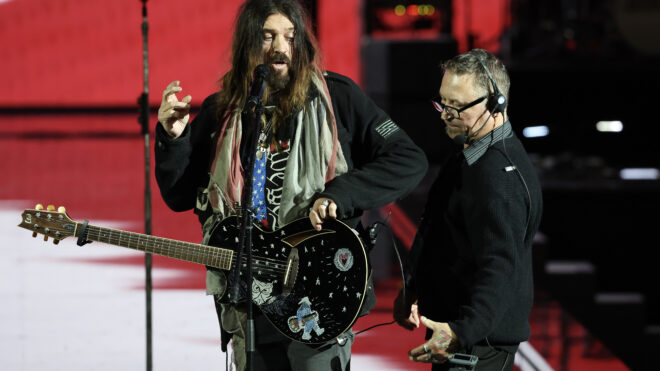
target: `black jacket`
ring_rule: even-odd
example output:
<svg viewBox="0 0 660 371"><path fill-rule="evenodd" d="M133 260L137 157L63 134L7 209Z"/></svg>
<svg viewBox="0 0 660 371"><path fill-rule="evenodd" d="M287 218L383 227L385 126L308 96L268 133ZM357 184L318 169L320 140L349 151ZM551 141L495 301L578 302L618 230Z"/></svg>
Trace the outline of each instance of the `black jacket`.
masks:
<svg viewBox="0 0 660 371"><path fill-rule="evenodd" d="M402 130L392 123L387 114L374 104L351 79L328 71L326 78L337 122L338 138L348 165L349 171L327 183L325 191L319 195L333 199L338 206L338 215L352 227L356 227L363 210L383 206L404 196L415 188L426 173L428 164L425 155ZM219 127L216 118L216 94L205 98L199 113L187 127L181 137L174 139L169 138L160 125L157 125L155 154L156 164L155 173L162 197L168 206L175 211L184 211L194 208L198 189L207 187L209 180L209 165L213 151L210 134Z"/></svg>

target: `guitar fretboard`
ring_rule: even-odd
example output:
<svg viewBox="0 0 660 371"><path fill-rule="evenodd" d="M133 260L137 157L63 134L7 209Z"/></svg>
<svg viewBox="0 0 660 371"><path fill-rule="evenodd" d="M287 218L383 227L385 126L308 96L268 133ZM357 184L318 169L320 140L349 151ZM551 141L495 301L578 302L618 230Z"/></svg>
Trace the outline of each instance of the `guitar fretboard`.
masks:
<svg viewBox="0 0 660 371"><path fill-rule="evenodd" d="M210 266L225 270L229 270L231 266L233 254L233 250L198 244L180 241L147 235L144 234L88 225L86 232L86 237L88 240L101 242L117 246L124 247L147 253L159 255L181 260ZM80 232L81 224L77 223L77 236Z"/></svg>

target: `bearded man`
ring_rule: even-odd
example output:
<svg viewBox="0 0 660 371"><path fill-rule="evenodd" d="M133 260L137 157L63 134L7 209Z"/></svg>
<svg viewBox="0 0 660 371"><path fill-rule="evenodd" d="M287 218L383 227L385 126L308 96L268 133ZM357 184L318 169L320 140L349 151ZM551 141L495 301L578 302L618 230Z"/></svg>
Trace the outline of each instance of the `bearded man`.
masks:
<svg viewBox="0 0 660 371"><path fill-rule="evenodd" d="M215 225L236 213L245 178L251 175L254 180L251 198L254 223L264 230L276 230L299 218L308 218L312 229L319 231L328 218L338 219L359 231L362 211L386 205L409 193L421 180L427 169L426 157L404 132L347 77L323 70L319 62L320 54L305 9L296 0L254 0L245 2L240 8L233 37L231 69L223 76L220 91L206 98L194 120L189 124L192 96L176 97L184 91L179 81L171 82L164 91L156 131L156 176L163 200L175 211L195 210L202 225L206 244ZM257 309L254 320L254 370L348 370L353 335L350 329L326 343L311 345L284 337ZM214 297L222 332L222 346L224 351L231 337L235 365L239 371L245 368L246 303L236 304L227 299L227 277L224 272L208 267L205 291ZM254 81L253 71L261 64L268 66L269 72L262 98L265 113L257 120L248 120L253 111L245 109ZM376 303L370 281L359 314L364 315ZM323 325L303 324L305 338L322 335ZM254 157L254 169L246 168L252 153ZM256 135L259 143L258 149L251 147Z"/></svg>

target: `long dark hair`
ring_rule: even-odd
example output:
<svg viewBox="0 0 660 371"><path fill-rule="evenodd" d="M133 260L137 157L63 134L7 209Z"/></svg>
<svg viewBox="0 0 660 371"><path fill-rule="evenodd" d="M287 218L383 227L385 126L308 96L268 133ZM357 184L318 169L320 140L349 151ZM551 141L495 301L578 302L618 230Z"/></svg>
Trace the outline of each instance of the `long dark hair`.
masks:
<svg viewBox="0 0 660 371"><path fill-rule="evenodd" d="M240 7L235 27L232 46L232 67L221 79L222 88L218 96L218 109L217 114L220 122L224 121L234 108L244 107L249 91L254 68L263 62L263 26L267 18L271 15L279 13L285 16L293 23L295 31L291 62L289 69L290 81L279 96L279 100L275 114L275 123L296 111L302 109L308 94L312 74L320 71L320 56L318 51L317 42L312 32L308 14L305 8L297 0L248 0Z"/></svg>

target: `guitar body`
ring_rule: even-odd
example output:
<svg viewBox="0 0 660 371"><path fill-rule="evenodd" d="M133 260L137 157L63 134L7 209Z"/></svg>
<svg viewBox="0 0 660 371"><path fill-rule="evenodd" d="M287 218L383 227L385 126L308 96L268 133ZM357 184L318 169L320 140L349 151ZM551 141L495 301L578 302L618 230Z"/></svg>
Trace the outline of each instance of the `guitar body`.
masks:
<svg viewBox="0 0 660 371"><path fill-rule="evenodd" d="M237 296L237 302L246 302L250 297L271 323L284 335L299 342L310 344L324 343L335 338L350 328L356 320L363 302L368 278L368 265L366 252L361 241L350 227L340 221L329 219L323 222L323 230L319 232L312 229L308 218L303 218L290 223L281 229L273 231L264 231L255 225L252 230L253 286L248 292L246 264L247 253L242 262L238 283L235 277L236 262L233 263L232 271L226 272L229 284L227 295L230 300ZM217 225L212 232L209 244L216 247L235 250L238 245L238 218L230 216ZM234 256L239 256L236 250Z"/></svg>

